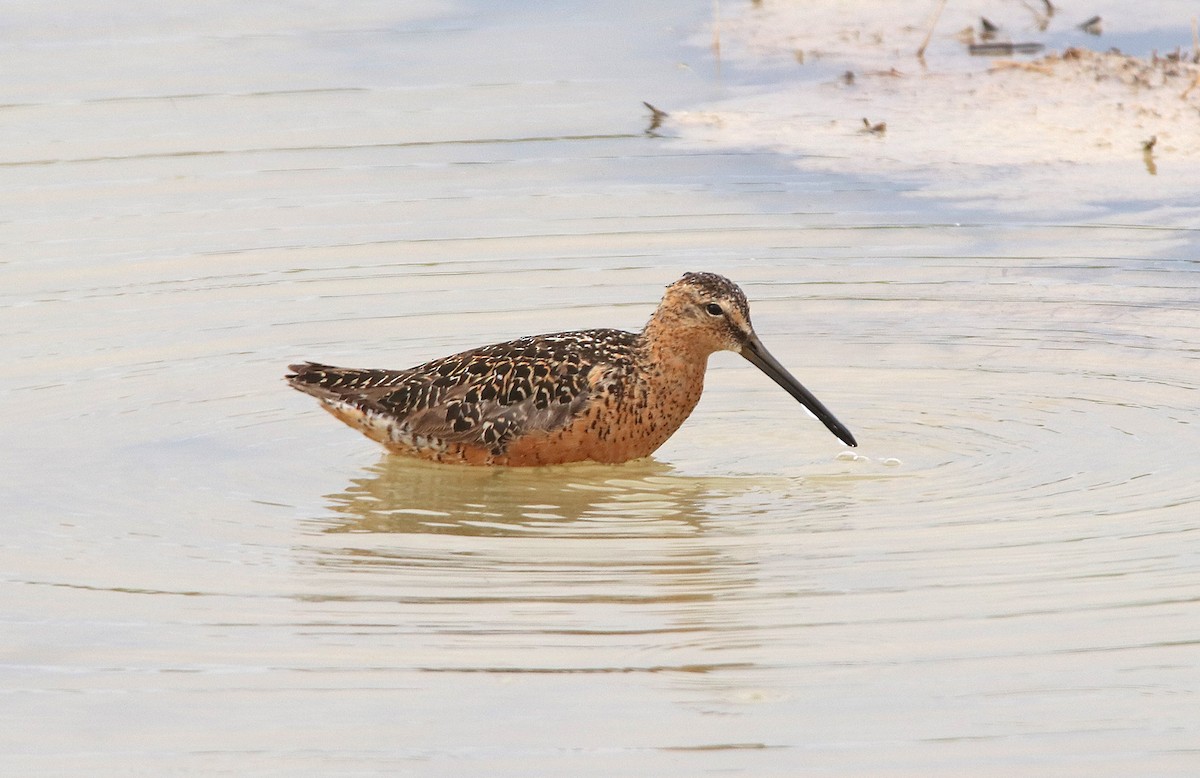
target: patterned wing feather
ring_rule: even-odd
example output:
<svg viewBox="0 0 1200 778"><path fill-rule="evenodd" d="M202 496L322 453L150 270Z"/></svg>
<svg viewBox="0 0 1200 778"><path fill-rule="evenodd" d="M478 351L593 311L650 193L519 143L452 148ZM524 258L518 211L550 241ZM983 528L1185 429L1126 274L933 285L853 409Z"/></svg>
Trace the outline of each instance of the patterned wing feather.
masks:
<svg viewBox="0 0 1200 778"><path fill-rule="evenodd" d="M399 435L481 446L499 455L511 441L529 433L560 429L587 408L597 381L609 385L613 376L631 370L636 335L618 330L589 330L524 338L468 351L401 371L344 369L315 364L297 365L288 380L295 387L332 404L349 404L363 412L393 420Z"/></svg>

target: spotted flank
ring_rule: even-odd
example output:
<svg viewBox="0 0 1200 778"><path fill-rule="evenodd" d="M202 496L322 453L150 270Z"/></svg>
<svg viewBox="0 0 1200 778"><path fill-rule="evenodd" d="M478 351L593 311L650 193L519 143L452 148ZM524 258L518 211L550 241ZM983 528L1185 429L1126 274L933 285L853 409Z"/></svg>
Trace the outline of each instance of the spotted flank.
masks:
<svg viewBox="0 0 1200 778"><path fill-rule="evenodd" d="M770 356L751 329L748 301L739 287L720 275L690 272L668 288L657 310L640 334L605 328L532 336L467 351L404 370L348 369L309 362L291 366L287 381L295 388L316 397L327 411L396 453L439 462L490 465L541 465L587 460L616 463L648 456L668 439L689 415L700 398L708 356L721 349L738 352L759 367L814 413L833 433L850 446L856 445L852 435L829 411Z"/></svg>

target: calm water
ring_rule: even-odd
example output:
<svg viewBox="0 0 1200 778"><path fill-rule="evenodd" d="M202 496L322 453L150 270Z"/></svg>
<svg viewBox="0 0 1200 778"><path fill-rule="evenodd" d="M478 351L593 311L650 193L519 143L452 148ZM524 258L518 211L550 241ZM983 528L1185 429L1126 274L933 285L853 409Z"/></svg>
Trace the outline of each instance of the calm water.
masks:
<svg viewBox="0 0 1200 778"><path fill-rule="evenodd" d="M722 99L753 73L713 69L707 50L687 47L707 23L708 3L569 3L557 8L347 2L328 12L269 3L168 10L152 3L29 7L7 13L0 106L0 342L9 364L3 382L0 765L6 774L187 772L468 775L1190 775L1200 767L1200 532L1200 230L1200 196L1134 212L1061 182L1064 213L999 214L883 181L806 172L784 157L645 137L643 100L672 107ZM862 445L852 455L773 384L733 354L714 357L706 396L685 428L649 462L527 471L452 470L389 458L281 382L288 360L400 368L468 346L561 327L641 326L669 281L698 268L727 273L746 288L762 340L853 429Z"/></svg>

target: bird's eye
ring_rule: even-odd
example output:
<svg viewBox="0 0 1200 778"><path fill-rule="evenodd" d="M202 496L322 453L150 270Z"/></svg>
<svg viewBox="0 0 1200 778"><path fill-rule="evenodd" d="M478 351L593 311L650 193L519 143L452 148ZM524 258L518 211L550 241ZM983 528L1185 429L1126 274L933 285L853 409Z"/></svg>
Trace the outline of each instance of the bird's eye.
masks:
<svg viewBox="0 0 1200 778"><path fill-rule="evenodd" d="M712 316L719 316L723 314L723 310L719 304L715 303L710 303L705 306L706 313Z"/></svg>

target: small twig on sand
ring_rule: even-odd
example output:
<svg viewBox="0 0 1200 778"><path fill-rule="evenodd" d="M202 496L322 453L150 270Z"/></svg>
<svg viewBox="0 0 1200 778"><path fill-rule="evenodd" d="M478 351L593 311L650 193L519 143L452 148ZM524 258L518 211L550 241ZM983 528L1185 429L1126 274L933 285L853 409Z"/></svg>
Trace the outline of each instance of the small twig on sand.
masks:
<svg viewBox="0 0 1200 778"><path fill-rule="evenodd" d="M1046 75L1053 75L1053 68L1047 64L1035 62L1027 62L1008 60L997 60L992 62L989 68L990 71L1011 70L1022 70L1030 72L1034 72Z"/></svg>
<svg viewBox="0 0 1200 778"><path fill-rule="evenodd" d="M1049 24L1050 20L1054 13L1054 7L1046 0L1044 1L1045 13L1039 11L1024 0L1021 1L1022 6L1032 14L1034 18L1036 27L1040 31L1045 31Z"/></svg>
<svg viewBox="0 0 1200 778"><path fill-rule="evenodd" d="M1086 33L1094 36L1098 36L1102 34L1102 18L1096 15L1079 25L1077 27Z"/></svg>
<svg viewBox="0 0 1200 778"><path fill-rule="evenodd" d="M717 74L720 75L721 65L720 17L720 11L719 0L713 0L713 34L712 47L716 65Z"/></svg>
<svg viewBox="0 0 1200 778"><path fill-rule="evenodd" d="M873 124L865 117L862 119L863 127L862 132L877 135L882 135L886 132L887 126L886 122L880 122Z"/></svg>
<svg viewBox="0 0 1200 778"><path fill-rule="evenodd" d="M940 0L938 7L931 21L926 35L924 40L916 53L918 59L924 62L924 54L926 49L929 44L936 25L946 4L946 0Z"/></svg>
<svg viewBox="0 0 1200 778"><path fill-rule="evenodd" d="M643 101L643 104L651 113L650 123L644 133L648 135L654 135L656 130L661 126L664 119L668 118L669 114L662 110L647 102Z"/></svg>
<svg viewBox="0 0 1200 778"><path fill-rule="evenodd" d="M1200 72L1193 79L1192 83L1181 93L1180 98L1186 100L1193 89L1200 87Z"/></svg>
<svg viewBox="0 0 1200 778"><path fill-rule="evenodd" d="M967 51L974 56L985 56L1023 54L1033 54L1042 51L1044 47L1042 43L1029 42L1025 43L992 43L970 44Z"/></svg>

